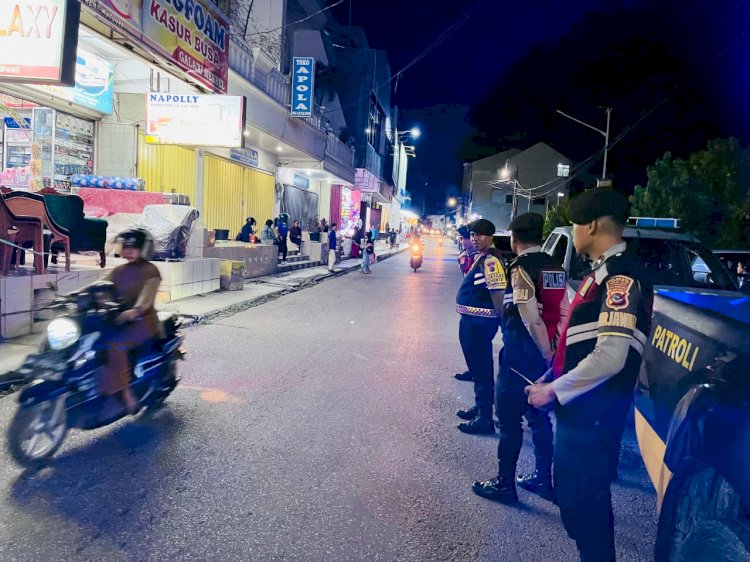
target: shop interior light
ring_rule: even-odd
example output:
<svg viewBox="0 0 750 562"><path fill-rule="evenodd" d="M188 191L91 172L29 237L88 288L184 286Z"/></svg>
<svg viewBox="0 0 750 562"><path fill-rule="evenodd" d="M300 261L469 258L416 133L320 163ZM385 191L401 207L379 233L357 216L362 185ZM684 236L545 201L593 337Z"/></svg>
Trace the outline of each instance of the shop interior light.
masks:
<svg viewBox="0 0 750 562"><path fill-rule="evenodd" d="M281 145L278 145L276 148L277 152L282 152L283 149Z"/></svg>

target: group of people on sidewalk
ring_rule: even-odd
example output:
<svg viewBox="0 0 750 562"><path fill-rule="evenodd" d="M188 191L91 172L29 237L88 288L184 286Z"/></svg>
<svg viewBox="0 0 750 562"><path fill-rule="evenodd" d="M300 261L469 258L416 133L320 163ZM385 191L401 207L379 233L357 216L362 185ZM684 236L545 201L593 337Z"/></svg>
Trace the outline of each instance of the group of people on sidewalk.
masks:
<svg viewBox="0 0 750 562"><path fill-rule="evenodd" d="M302 240L302 232L299 220L294 220L291 227L289 227L289 215L283 212L278 218L266 220L258 238L256 229L257 223L255 217L248 217L245 223L236 237L235 240L248 243L260 242L264 244L273 244L279 246L279 254L282 259L282 263L287 263L288 249L288 240L299 247L298 248L301 252Z"/></svg>
<svg viewBox="0 0 750 562"><path fill-rule="evenodd" d="M577 254L588 256L593 265L570 301L566 276L561 264L541 250L544 217L530 212L514 218L509 227L514 258L507 264L493 247L494 225L488 220L478 219L462 230L463 246L458 260L464 277L455 302L460 315L459 338L468 370L455 378L474 382L475 405L456 414L465 421L457 426L463 433L479 435L494 434L493 408L499 430L497 477L473 483L472 490L481 497L507 504L518 502L517 486L558 504L565 529L576 542L582 561L614 561L615 557L611 483L616 478L620 444L651 320L653 289L639 260L629 251L622 237L629 210L628 200L612 189L592 188L570 201L568 214L573 224L573 241ZM533 474L516 477L516 467L522 445L522 418L526 419L531 430L536 464ZM500 328L504 345L500 352L497 382L494 376L493 339ZM553 409L557 420L554 438L550 414Z"/></svg>
<svg viewBox="0 0 750 562"><path fill-rule="evenodd" d="M352 258L359 254L359 248L362 247L362 261L360 271L365 274L371 274L370 267L376 260L374 245L373 234L370 230L364 232L364 242L360 233L360 229L358 229L353 239L352 248ZM328 259L328 271L333 273L338 255L337 251L341 243L337 236L337 223L331 223L328 235L328 246L329 250ZM354 251L355 247L357 248L356 255Z"/></svg>

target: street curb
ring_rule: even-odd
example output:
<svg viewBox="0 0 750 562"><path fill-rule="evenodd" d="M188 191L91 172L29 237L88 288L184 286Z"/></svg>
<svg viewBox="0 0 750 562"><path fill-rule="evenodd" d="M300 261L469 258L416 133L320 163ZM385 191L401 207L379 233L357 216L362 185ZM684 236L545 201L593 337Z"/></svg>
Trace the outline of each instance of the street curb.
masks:
<svg viewBox="0 0 750 562"><path fill-rule="evenodd" d="M219 319L226 318L247 310L276 300L286 295L312 287L324 281L345 275L360 268L359 264L341 268L336 272L319 275L306 280L296 287L290 287L276 292L242 301L202 315L176 314L181 318L183 327L189 327L209 324ZM388 254L376 256L378 262L384 261L407 250L408 246Z"/></svg>

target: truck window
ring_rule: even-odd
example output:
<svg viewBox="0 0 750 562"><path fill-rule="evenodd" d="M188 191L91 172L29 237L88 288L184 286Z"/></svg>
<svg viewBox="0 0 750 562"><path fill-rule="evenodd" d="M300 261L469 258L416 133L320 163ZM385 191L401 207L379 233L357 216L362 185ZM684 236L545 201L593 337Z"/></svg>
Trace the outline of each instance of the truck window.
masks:
<svg viewBox="0 0 750 562"><path fill-rule="evenodd" d="M553 251L552 256L559 264L564 265L568 247L568 236L561 235L555 246Z"/></svg>

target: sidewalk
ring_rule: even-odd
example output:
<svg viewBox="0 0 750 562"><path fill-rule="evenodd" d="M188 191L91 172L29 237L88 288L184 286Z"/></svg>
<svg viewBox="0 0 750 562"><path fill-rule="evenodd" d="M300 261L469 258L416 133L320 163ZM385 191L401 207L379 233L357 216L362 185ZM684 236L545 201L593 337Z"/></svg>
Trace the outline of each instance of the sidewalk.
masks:
<svg viewBox="0 0 750 562"><path fill-rule="evenodd" d="M337 265L333 274L324 266L300 270L288 273L276 274L247 280L243 290L235 291L222 291L204 294L160 305L159 311L172 312L182 317L188 325L212 321L219 317L228 316L259 305L282 296L314 285L323 280L343 275L360 267L361 259L345 259ZM26 356L37 351L45 334L41 332L0 343L0 375L21 366ZM402 244L399 249L391 250L384 245L378 244L375 251L379 262L407 249L408 245Z"/></svg>

